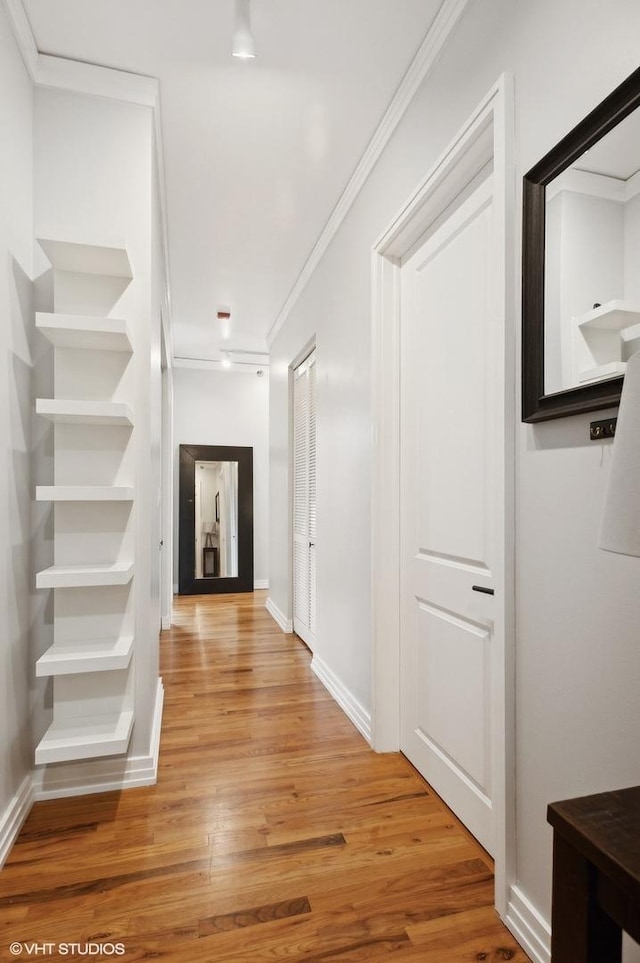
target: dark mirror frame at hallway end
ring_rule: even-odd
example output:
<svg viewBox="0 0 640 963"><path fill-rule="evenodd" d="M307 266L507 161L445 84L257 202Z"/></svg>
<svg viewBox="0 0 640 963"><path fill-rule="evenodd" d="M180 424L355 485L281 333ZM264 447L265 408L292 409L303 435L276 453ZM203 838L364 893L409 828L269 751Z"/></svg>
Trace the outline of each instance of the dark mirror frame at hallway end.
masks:
<svg viewBox="0 0 640 963"><path fill-rule="evenodd" d="M179 567L178 592L182 595L252 592L254 588L253 513L253 447L220 446L179 445ZM202 461L215 462L234 461L238 463L238 577L203 578L197 579L195 575L195 464Z"/></svg>

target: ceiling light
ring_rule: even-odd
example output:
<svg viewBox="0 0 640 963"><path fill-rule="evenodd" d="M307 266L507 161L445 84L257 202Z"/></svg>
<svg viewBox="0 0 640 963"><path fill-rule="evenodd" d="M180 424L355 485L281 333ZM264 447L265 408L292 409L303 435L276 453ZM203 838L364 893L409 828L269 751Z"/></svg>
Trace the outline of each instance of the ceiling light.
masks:
<svg viewBox="0 0 640 963"><path fill-rule="evenodd" d="M237 58L246 60L255 58L255 48L253 36L251 28L250 9L250 0L235 0L235 22L232 51L232 55Z"/></svg>

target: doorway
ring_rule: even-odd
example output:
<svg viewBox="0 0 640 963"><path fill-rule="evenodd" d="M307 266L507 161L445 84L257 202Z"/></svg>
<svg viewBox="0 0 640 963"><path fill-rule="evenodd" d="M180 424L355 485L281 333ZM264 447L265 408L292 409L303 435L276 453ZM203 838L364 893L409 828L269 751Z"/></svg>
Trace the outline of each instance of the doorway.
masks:
<svg viewBox="0 0 640 963"><path fill-rule="evenodd" d="M293 630L307 645L311 651L315 651L316 621L316 547L317 525L316 498L316 354L315 349L293 370Z"/></svg>
<svg viewBox="0 0 640 963"><path fill-rule="evenodd" d="M400 748L490 854L494 851L491 766L492 649L504 645L497 636L504 627L494 589L503 563L496 518L502 501L502 482L495 471L501 432L493 430L501 413L495 394L502 377L495 371L496 337L493 308L496 271L493 237L493 177L489 172L483 182L454 213L443 212L441 225L401 265L401 479Z"/></svg>
<svg viewBox="0 0 640 963"><path fill-rule="evenodd" d="M496 909L505 916L514 875L514 784L513 642L514 634L513 498L515 395L514 380L514 205L512 143L513 110L512 79L505 74L487 95L373 248L373 450L372 615L373 629L372 726L374 748L383 751L406 748L410 734L442 767L458 752L458 772L469 784L485 782L488 817L477 831L496 856ZM499 486L490 508L495 551L489 564L478 549L440 536L438 506L419 497L405 513L406 486L432 485L432 496L444 499L449 524L455 517L453 491L446 490L446 478L454 469L456 455L469 437L477 452L476 415L480 403L467 397L460 408L456 381L472 354L465 344L458 360L448 357L447 336L434 320L435 352L420 343L411 374L404 370L411 344L403 341L405 315L415 309L419 338L425 296L428 300L438 275L427 268L442 252L450 290L465 287L465 277L456 278L455 257L445 266L444 250L461 258L465 242L480 247L471 225L486 227L490 220L491 269L490 301L493 408L480 423L494 455L492 483ZM427 665L456 680L458 667L464 668L463 638L468 645L473 635L480 643L474 657L483 677L473 679L477 718L482 717L483 739L470 745L476 734L443 720L443 687L432 693L424 676ZM400 416L417 397L421 403L420 430L426 435L420 448L411 453L409 435L415 429ZM441 319L455 346L450 309L441 291L434 293ZM405 294L412 257L414 273L419 266L426 286ZM459 598L451 595L457 565L473 583L455 586ZM407 687L411 674L422 676L422 691L409 697ZM464 697L459 704L451 701L446 710L464 720ZM437 472L438 452L446 453L447 473ZM429 387L421 394L421 368L428 367ZM407 376L414 381L411 399L401 386ZM470 760L469 751L482 758L482 773ZM450 385L446 370L453 363L455 376ZM463 811L461 817L472 823L473 815ZM452 795L451 806L460 808L460 801ZM474 259L470 253L466 265L471 271ZM473 588L494 589L494 596ZM427 584L418 580L429 570ZM414 703L421 698L420 715Z"/></svg>

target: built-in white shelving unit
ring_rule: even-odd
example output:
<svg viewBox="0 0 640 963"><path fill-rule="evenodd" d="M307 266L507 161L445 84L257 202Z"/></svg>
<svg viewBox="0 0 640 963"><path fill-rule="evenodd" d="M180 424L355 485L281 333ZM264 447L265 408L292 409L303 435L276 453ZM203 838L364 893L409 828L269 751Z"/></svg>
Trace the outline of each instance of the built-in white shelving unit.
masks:
<svg viewBox="0 0 640 963"><path fill-rule="evenodd" d="M103 586L126 585L133 578L133 562L121 562L117 563L72 565L54 565L37 573L36 580L36 588L74 588L96 586Z"/></svg>
<svg viewBox="0 0 640 963"><path fill-rule="evenodd" d="M123 636L109 639L81 640L75 642L57 643L50 647L36 662L36 677L126 669L131 661L134 640L133 636Z"/></svg>
<svg viewBox="0 0 640 963"><path fill-rule="evenodd" d="M114 277L133 278L132 270L127 251L124 247L89 244L66 240L45 238L38 238L38 242L55 270L67 273Z"/></svg>
<svg viewBox="0 0 640 963"><path fill-rule="evenodd" d="M53 347L55 397L36 400L36 413L53 423L54 476L51 484L36 486L36 501L52 503L54 516L54 564L36 574L36 588L55 590L53 643L36 662L36 676L53 678L53 721L35 751L36 764L49 764L126 753L133 725L133 682L135 638L132 581L134 577L134 535L132 517L135 508L134 463L131 440L134 417L130 404L134 381L127 369L133 350L133 339L126 320L109 316L133 276L126 249L42 238L39 242L53 266L54 312L36 314L36 327Z"/></svg>
<svg viewBox="0 0 640 963"><path fill-rule="evenodd" d="M595 380L601 380L609 378L617 377L624 374L626 370L626 362L619 361L606 363L590 369L586 369L580 372L579 377L581 382L585 382Z"/></svg>
<svg viewBox="0 0 640 963"><path fill-rule="evenodd" d="M134 495L134 489L130 486L36 486L36 501L133 501Z"/></svg>
<svg viewBox="0 0 640 963"><path fill-rule="evenodd" d="M131 353L133 348L126 320L77 315L46 313L36 313L36 328L56 347L96 350L108 350Z"/></svg>
<svg viewBox="0 0 640 963"><path fill-rule="evenodd" d="M36 764L42 764L69 761L123 753L127 750L134 719L133 710L124 708L121 712L77 717L70 719L55 719L36 749L35 756Z"/></svg>
<svg viewBox="0 0 640 963"><path fill-rule="evenodd" d="M594 329L619 331L623 329L640 323L640 305L631 303L624 300L616 299L601 305L582 315L577 319L578 325L582 330L590 328Z"/></svg>
<svg viewBox="0 0 640 963"><path fill-rule="evenodd" d="M626 369L625 350L625 343L640 337L640 304L620 299L613 299L575 318L576 327L582 336L580 340L580 359L582 363L578 367L578 379L581 384L624 375Z"/></svg>
<svg viewBox="0 0 640 963"><path fill-rule="evenodd" d="M66 424L106 425L119 426L133 426L132 412L128 405L123 403L54 399L36 399L36 413L55 423Z"/></svg>

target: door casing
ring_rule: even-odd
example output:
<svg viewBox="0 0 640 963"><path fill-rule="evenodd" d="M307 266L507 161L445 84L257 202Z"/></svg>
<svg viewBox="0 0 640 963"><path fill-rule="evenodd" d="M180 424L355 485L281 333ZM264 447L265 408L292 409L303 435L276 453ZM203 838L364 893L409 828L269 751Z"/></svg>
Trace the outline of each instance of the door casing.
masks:
<svg viewBox="0 0 640 963"><path fill-rule="evenodd" d="M375 243L372 253L372 413L373 427L372 508L372 746L379 751L397 751L400 740L400 264L443 213L462 201L483 177L488 165L492 165L494 181L494 209L500 249L499 305L503 323L505 377L503 462L505 501L501 535L504 552L504 584L495 588L504 602L505 644L494 653L492 700L495 712L492 740L495 825L495 897L497 912L506 917L511 887L515 880L515 770L514 665L515 609L514 545L515 433L515 209L513 77L503 74L417 187L416 191Z"/></svg>

